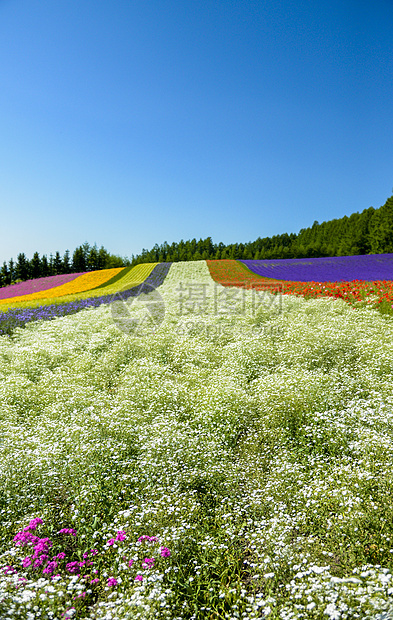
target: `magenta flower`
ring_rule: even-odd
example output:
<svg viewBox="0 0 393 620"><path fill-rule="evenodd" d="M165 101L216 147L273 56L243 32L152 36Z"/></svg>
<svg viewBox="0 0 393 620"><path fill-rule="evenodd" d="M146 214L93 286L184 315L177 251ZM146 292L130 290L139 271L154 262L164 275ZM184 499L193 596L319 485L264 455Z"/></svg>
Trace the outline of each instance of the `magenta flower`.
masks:
<svg viewBox="0 0 393 620"><path fill-rule="evenodd" d="M115 540L116 539L111 538L113 539L109 539L107 542L108 545L111 546L114 544Z"/></svg>
<svg viewBox="0 0 393 620"><path fill-rule="evenodd" d="M34 531L37 527L39 525L43 523L43 520L40 518L34 518L36 519L32 519L29 524L25 529L28 530L32 530Z"/></svg>
<svg viewBox="0 0 393 620"><path fill-rule="evenodd" d="M67 564L66 565L66 569L69 573L74 574L81 572L79 567L78 562L74 561Z"/></svg>
<svg viewBox="0 0 393 620"><path fill-rule="evenodd" d="M56 555L53 559L56 560L61 560L65 558L66 556L67 555L63 552L60 552L60 553Z"/></svg>
<svg viewBox="0 0 393 620"><path fill-rule="evenodd" d="M49 562L45 568L43 570L43 574L48 574L50 575L56 570L57 566L57 562L53 561L51 562Z"/></svg>
<svg viewBox="0 0 393 620"><path fill-rule="evenodd" d="M98 554L98 550L96 549L91 549L90 551L93 556L97 555Z"/></svg>
<svg viewBox="0 0 393 620"><path fill-rule="evenodd" d="M138 542L158 542L158 540L156 536L151 537L147 535L144 535L138 538Z"/></svg>
<svg viewBox="0 0 393 620"><path fill-rule="evenodd" d="M110 587L114 587L118 585L118 582L116 578L111 577L111 578L108 579L107 585Z"/></svg>
<svg viewBox="0 0 393 620"><path fill-rule="evenodd" d="M166 547L161 547L160 554L163 557L170 557L171 553L169 549Z"/></svg>
<svg viewBox="0 0 393 620"><path fill-rule="evenodd" d="M44 558L47 559L47 556L40 556L40 558L36 559L34 562L34 568L38 568L41 567L45 560L44 559Z"/></svg>
<svg viewBox="0 0 393 620"><path fill-rule="evenodd" d="M76 536L77 534L76 530L71 528L63 528L57 533L60 534L69 534L73 536Z"/></svg>
<svg viewBox="0 0 393 620"><path fill-rule="evenodd" d="M22 568L26 568L31 565L32 561L31 557L28 556L24 558L22 566L24 567Z"/></svg>
<svg viewBox="0 0 393 620"><path fill-rule="evenodd" d="M116 541L124 541L126 537L126 532L121 530L119 532L118 530L116 537Z"/></svg>
<svg viewBox="0 0 393 620"><path fill-rule="evenodd" d="M149 568L153 568L154 566L155 559L153 558L145 558L143 563L142 564L142 568L146 568L145 569Z"/></svg>
<svg viewBox="0 0 393 620"><path fill-rule="evenodd" d="M97 578L95 578L90 581L91 584L95 584L99 582L100 580Z"/></svg>
<svg viewBox="0 0 393 620"><path fill-rule="evenodd" d="M131 558L128 563L128 566L131 567L132 567L132 566L134 562L133 558L132 560Z"/></svg>
<svg viewBox="0 0 393 620"><path fill-rule="evenodd" d="M44 538L46 539L39 539L37 543L34 548L34 552L33 557L37 557L42 553L46 553L53 545L52 541L48 538Z"/></svg>
<svg viewBox="0 0 393 620"><path fill-rule="evenodd" d="M27 530L23 530L23 531L17 533L15 536L13 540L17 546L23 546L29 543L30 543L34 544L40 540L37 536L33 535L29 532Z"/></svg>
<svg viewBox="0 0 393 620"><path fill-rule="evenodd" d="M139 581L142 582L143 580L143 576L138 574L135 578L135 581Z"/></svg>

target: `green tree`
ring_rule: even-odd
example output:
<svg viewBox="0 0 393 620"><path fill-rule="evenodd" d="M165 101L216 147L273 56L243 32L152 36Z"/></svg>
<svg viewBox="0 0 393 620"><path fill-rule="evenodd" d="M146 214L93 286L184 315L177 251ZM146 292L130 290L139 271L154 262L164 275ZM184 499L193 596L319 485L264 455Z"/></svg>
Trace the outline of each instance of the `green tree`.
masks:
<svg viewBox="0 0 393 620"><path fill-rule="evenodd" d="M16 279L24 281L29 278L29 262L26 257L25 253L18 253L17 260L15 266L15 275Z"/></svg>
<svg viewBox="0 0 393 620"><path fill-rule="evenodd" d="M71 273L72 271L72 267L70 257L70 253L68 249L67 249L64 254L62 264L62 272L66 274Z"/></svg>
<svg viewBox="0 0 393 620"><path fill-rule="evenodd" d="M63 273L63 266L61 257L59 252L57 251L54 258L53 263L54 276L55 275L57 275Z"/></svg>
<svg viewBox="0 0 393 620"><path fill-rule="evenodd" d="M47 256L45 255L43 255L41 261L41 271L42 277L46 277L49 276L50 272Z"/></svg>
<svg viewBox="0 0 393 620"><path fill-rule="evenodd" d="M30 262L30 270L31 276L33 279L41 277L42 273L42 266L40 258L38 252L35 252Z"/></svg>
<svg viewBox="0 0 393 620"><path fill-rule="evenodd" d="M86 270L86 261L85 254L84 250L82 246L78 246L73 253L72 264L73 273L74 272L85 272Z"/></svg>

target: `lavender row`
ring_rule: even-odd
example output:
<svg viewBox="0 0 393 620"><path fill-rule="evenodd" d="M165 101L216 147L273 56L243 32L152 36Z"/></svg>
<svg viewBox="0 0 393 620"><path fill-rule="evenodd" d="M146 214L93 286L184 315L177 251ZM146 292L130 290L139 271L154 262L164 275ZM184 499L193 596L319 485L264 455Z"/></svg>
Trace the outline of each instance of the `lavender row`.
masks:
<svg viewBox="0 0 393 620"><path fill-rule="evenodd" d="M29 322L41 320L49 320L76 313L84 309L110 303L114 297L113 293L97 297L93 297L65 303L57 303L31 308L17 309L19 308L12 308L0 315L0 335L11 335L15 328L19 327L23 327ZM160 263L154 269L142 285L135 286L125 291L120 292L123 299L137 296L143 292L148 292L162 285L172 263Z"/></svg>
<svg viewBox="0 0 393 620"><path fill-rule="evenodd" d="M376 254L370 255L312 258L292 259L260 260L239 260L253 272L264 277L275 278L281 280L304 282L328 282L360 280L370 281L379 280L393 280L393 254Z"/></svg>

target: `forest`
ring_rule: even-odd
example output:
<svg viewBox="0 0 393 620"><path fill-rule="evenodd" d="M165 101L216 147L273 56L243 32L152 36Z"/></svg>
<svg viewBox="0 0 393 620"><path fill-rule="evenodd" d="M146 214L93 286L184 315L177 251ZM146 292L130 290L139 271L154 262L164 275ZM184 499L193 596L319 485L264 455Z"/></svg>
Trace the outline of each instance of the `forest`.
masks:
<svg viewBox="0 0 393 620"><path fill-rule="evenodd" d="M4 261L0 271L0 286L6 286L15 282L52 275L80 272L135 265L150 262L171 262L207 259L278 259L341 256L388 253L393 253L393 194L380 209L372 207L345 217L320 223L315 221L311 227L302 229L297 233L286 233L269 237L258 237L255 241L244 243L225 244L221 242L217 244L213 243L212 238L157 244L151 250L143 249L139 255L133 255L129 258L111 254L102 245L99 249L96 244L92 246L87 242L76 248L71 256L68 249L62 257L58 251L53 255L41 257L36 251L30 261L23 252L18 255L16 261L11 258L8 262Z"/></svg>

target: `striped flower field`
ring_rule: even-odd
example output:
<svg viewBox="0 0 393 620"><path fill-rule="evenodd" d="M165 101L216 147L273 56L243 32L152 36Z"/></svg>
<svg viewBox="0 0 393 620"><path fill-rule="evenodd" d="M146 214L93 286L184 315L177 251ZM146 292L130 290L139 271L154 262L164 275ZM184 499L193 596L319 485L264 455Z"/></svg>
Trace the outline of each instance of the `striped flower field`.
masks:
<svg viewBox="0 0 393 620"><path fill-rule="evenodd" d="M149 265L114 275L94 291L124 290L131 324L141 329L129 332L117 328L107 293L70 302L86 309L31 322L0 338L1 457L0 462L0 617L24 619L161 620L352 619L382 620L393 616L393 510L391 500L393 453L392 318L367 305L359 308L335 297L306 298L301 295L283 294L280 307L274 302L279 292L253 286L252 278L239 286L244 267L199 262ZM151 328L143 308L150 295L139 295L142 277L165 307L164 321ZM6 312L42 312L66 306L60 303L29 308L12 308ZM231 276L238 286L226 285Z"/></svg>

